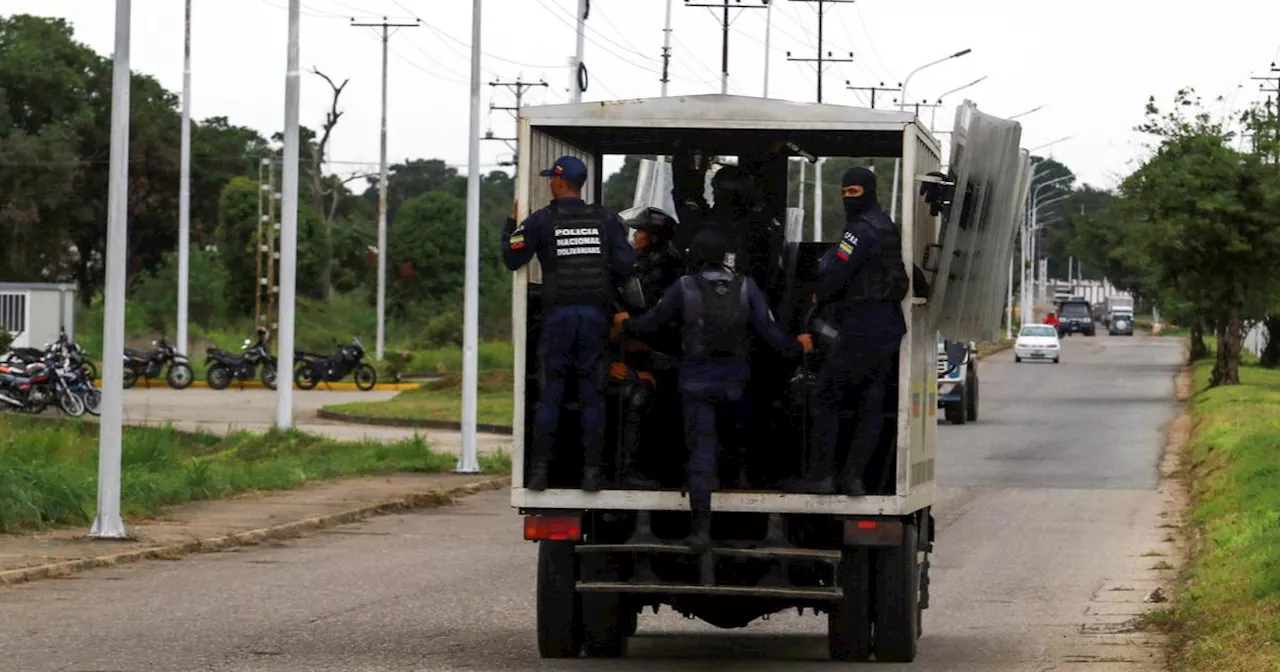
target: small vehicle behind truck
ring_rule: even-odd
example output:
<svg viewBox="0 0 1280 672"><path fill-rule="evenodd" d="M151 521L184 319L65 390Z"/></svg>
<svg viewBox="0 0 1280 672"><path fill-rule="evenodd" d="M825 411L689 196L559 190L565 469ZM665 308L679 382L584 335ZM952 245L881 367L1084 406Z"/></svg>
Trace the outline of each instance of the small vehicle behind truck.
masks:
<svg viewBox="0 0 1280 672"><path fill-rule="evenodd" d="M830 230L822 241L804 240L800 226L787 226L788 163L796 156L816 162L817 156L900 159L901 206L896 209L907 269L919 268L911 293L902 303L908 325L880 419L885 430L863 478L867 496L787 493L781 482L803 470L806 450L808 369L756 349L748 392L753 410L745 489L733 489L728 466L712 499L711 549L695 552L687 542L691 520L685 482L685 450L678 391L659 387L640 441L658 488L620 489L619 433L623 399L607 397L605 474L613 480L598 492L582 491L582 453L577 406L569 402L562 408L547 490L525 489L539 381L537 364L542 273L536 261L516 272L513 285L514 415L511 504L524 516L524 539L537 542L536 641L544 658L623 657L642 611L664 607L722 628L740 628L772 614L792 609L826 618L829 656L839 660L914 661L930 594L930 558L934 547L938 396L938 333L947 339L951 363L967 363L964 344L991 335L1000 318L1016 219L1025 202L1031 167L1029 153L1019 150L1020 125L981 113L969 102L959 108L952 140L951 173L940 173L941 146L913 113L721 95L697 95L524 108L519 123L518 216L551 199L539 170L561 155L575 155L588 166L587 202L600 200L606 155L703 156L738 162L761 186L762 212L786 232L766 252L773 279L761 284L780 327L792 333L805 332L820 259L840 234ZM887 210L893 178L883 168L878 183ZM840 432L847 447L856 420L847 417ZM571 378L564 399L576 400Z"/></svg>
<svg viewBox="0 0 1280 672"><path fill-rule="evenodd" d="M1134 327L1134 318L1132 306L1118 306L1112 308L1109 314L1108 321L1108 333L1113 336L1118 335L1123 335L1132 336Z"/></svg>
<svg viewBox="0 0 1280 672"><path fill-rule="evenodd" d="M974 342L961 344L963 356L959 361L953 362L947 348L953 343L940 337L938 341L938 408L943 409L946 422L955 425L961 425L978 420L979 386L977 370L977 348Z"/></svg>

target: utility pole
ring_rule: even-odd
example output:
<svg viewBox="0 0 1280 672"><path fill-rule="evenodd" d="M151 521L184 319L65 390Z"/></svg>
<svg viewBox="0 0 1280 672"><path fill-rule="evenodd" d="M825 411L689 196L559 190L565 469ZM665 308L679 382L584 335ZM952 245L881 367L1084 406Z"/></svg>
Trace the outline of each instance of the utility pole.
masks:
<svg viewBox="0 0 1280 672"><path fill-rule="evenodd" d="M729 64L728 60L729 54L729 29L732 22L730 16L730 9L735 7L740 10L745 9L753 9L768 8L771 0L761 0L760 6L751 5L743 6L741 0L723 0L719 3L693 3L689 0L685 0L685 7L703 7L723 10L723 17L720 21L722 32L722 62L721 95L727 94L728 90Z"/></svg>
<svg viewBox="0 0 1280 672"><path fill-rule="evenodd" d="M768 4L766 11L766 29L764 45L764 69L763 90L762 97L769 98L769 76L771 57L770 50L772 19L772 4Z"/></svg>
<svg viewBox="0 0 1280 672"><path fill-rule="evenodd" d="M846 80L846 88L855 91L869 91L871 96L871 108L876 109L876 102L877 92L897 92L901 91L901 84L899 83L898 87L886 87L884 81L880 82L878 86L858 87L852 86L850 82Z"/></svg>
<svg viewBox="0 0 1280 672"><path fill-rule="evenodd" d="M570 65L571 100L575 103L580 103L588 85L588 75L584 60L585 36L585 22L589 16L590 4L589 0L578 0L575 56L571 58Z"/></svg>
<svg viewBox="0 0 1280 672"><path fill-rule="evenodd" d="M794 62L816 62L817 86L817 103L823 103L823 85L824 63L853 62L853 53L849 51L847 57L834 58L830 51L823 53L824 29L824 3L841 4L852 4L855 0L790 0L794 2L816 2L818 19L817 46L817 58L792 58L790 51L787 52L788 60Z"/></svg>
<svg viewBox="0 0 1280 672"><path fill-rule="evenodd" d="M469 121L468 145L469 163L467 186L467 209L465 243L463 352L461 434L461 450L454 472L463 473L478 473L477 436L478 327L480 232L480 109L482 0L472 0L472 18ZM579 42L579 54L581 50L581 36Z"/></svg>
<svg viewBox="0 0 1280 672"><path fill-rule="evenodd" d="M1271 76L1257 76L1251 78L1261 82L1259 86L1261 91L1271 94L1276 94L1277 112L1280 112L1280 67L1274 61L1270 65ZM1273 149L1276 161L1280 161L1280 123L1276 123L1279 115L1272 113L1272 99L1269 95L1265 107L1268 120L1275 126L1275 134L1272 140L1276 145ZM1273 88L1266 88L1266 83L1273 83ZM1254 142L1255 152L1257 145L1257 139L1255 134Z"/></svg>
<svg viewBox="0 0 1280 672"><path fill-rule="evenodd" d="M387 190L388 175L387 160L387 113L388 49L391 28L404 28L417 27L421 23L418 18L412 23L392 23L384 16L382 21L377 23L359 23L352 19L351 27L370 27L381 28L382 50L381 124L380 145L379 211L378 226L378 274L376 308L377 316L375 359L382 360L385 340L385 302L386 284Z"/></svg>
<svg viewBox="0 0 1280 672"><path fill-rule="evenodd" d="M500 110L512 112L516 120L517 128L516 137L508 138L502 138L494 136L491 130L481 139L503 141L508 143L515 142L514 149L516 158L513 164L518 164L519 146L519 122L521 114L523 96L529 88L550 86L544 81L532 82L524 82L519 77L514 81L507 82L499 81L489 82L490 87L505 87L513 92L515 99L515 106L498 106L491 103L490 110Z"/></svg>
<svg viewBox="0 0 1280 672"><path fill-rule="evenodd" d="M188 330L189 306L189 253L191 131L190 108L191 86L191 0L184 0L184 47L183 86L181 116L181 159L179 194L179 230L178 249L179 267L178 272L177 345L180 353L189 354Z"/></svg>
<svg viewBox="0 0 1280 672"><path fill-rule="evenodd" d="M288 43L286 52L285 113L282 156L282 174L280 267L278 329L273 335L277 348L277 371L284 372L285 380L277 386L276 427L283 430L293 428L293 387L291 380L294 363L295 329L299 159L300 141L300 80L299 71L300 49L300 22L301 0L289 0Z"/></svg>
<svg viewBox="0 0 1280 672"><path fill-rule="evenodd" d="M661 97L666 97L669 81L669 65L671 53L670 41L671 35L672 0L667 0L666 4L664 29L663 30L664 38L662 52L662 75L660 81L661 85ZM767 69L766 71L766 83L767 81Z"/></svg>

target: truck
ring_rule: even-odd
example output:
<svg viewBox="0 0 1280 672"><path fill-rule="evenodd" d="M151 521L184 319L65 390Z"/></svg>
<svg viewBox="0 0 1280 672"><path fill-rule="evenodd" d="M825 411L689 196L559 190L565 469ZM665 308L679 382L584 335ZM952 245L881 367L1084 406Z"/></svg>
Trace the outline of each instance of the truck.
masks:
<svg viewBox="0 0 1280 672"><path fill-rule="evenodd" d="M977 369L977 346L973 341L963 345L963 356L957 361L953 361L948 347L951 343L939 335L937 348L938 356L938 408L942 409L947 422L954 425L960 425L978 420L979 384Z"/></svg>
<svg viewBox="0 0 1280 672"><path fill-rule="evenodd" d="M944 334L951 362L964 362L963 343L990 337L999 323L1017 215L1023 210L1031 171L1030 155L1020 148L1020 125L982 113L969 100L958 108L947 171L942 170L942 146L913 113L726 95L695 95L528 107L519 118L517 213L521 219L551 196L538 172L561 155L575 155L589 167L584 199L600 199L606 156L711 156L745 167L761 186L761 211L786 223L789 163L824 156L879 160L881 198L902 228L904 263L915 272L912 290L902 303L908 325L885 398L882 438L863 477L869 493L859 496L787 493L781 483L803 469L807 443L807 388L813 371L760 349L753 353L749 394L753 409L745 490L726 476L712 499L712 547L695 551L687 542L691 520L684 473L685 451L677 391L659 386L641 441L658 488L583 490L579 420L572 380L567 381L548 489L525 489L539 384L537 363L542 273L536 262L513 274L514 395L511 505L523 518L523 538L537 544L536 642L543 658L623 657L642 610L666 608L721 628L738 628L790 608L826 618L828 654L838 660L914 661L930 596L930 559L935 540L938 375L937 334ZM818 278L818 261L838 237L805 241L801 227L778 224L786 231L769 256L776 280L763 287L779 325L795 334L809 329L809 297ZM621 466L617 449L623 400L608 397L606 473L617 484ZM841 443L846 447L856 420L845 418Z"/></svg>
<svg viewBox="0 0 1280 672"><path fill-rule="evenodd" d="M1111 295L1106 297L1104 302L1103 317L1103 323L1109 327L1112 319L1112 314L1120 310L1122 311L1127 310L1131 320L1133 312L1133 300L1131 297L1122 295Z"/></svg>

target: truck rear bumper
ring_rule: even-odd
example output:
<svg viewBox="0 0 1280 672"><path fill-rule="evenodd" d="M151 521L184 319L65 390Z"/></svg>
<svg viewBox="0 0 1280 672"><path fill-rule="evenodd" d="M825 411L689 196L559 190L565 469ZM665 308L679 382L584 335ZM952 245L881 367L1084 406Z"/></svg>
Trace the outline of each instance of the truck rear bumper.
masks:
<svg viewBox="0 0 1280 672"><path fill-rule="evenodd" d="M932 505L935 485L931 482L913 488L907 496L861 496L793 494L777 492L715 492L712 497L712 511L723 512L901 516L909 514ZM690 508L687 495L676 491L638 491L608 490L592 493L579 490L557 489L533 491L513 486L511 493L511 505L516 508L535 510L595 510L686 511Z"/></svg>

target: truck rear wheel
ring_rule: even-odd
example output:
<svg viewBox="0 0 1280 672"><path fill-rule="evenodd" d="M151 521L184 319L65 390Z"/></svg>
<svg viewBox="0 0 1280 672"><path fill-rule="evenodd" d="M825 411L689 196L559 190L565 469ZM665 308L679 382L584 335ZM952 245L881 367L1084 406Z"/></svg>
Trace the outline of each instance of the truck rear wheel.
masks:
<svg viewBox="0 0 1280 672"><path fill-rule="evenodd" d="M965 424L967 416L967 408L969 396L968 382L966 382L956 385L955 390L959 395L960 399L946 403L944 407L944 415L948 423L957 425L961 425Z"/></svg>
<svg viewBox="0 0 1280 672"><path fill-rule="evenodd" d="M635 612L620 593L586 593L579 597L585 652L588 657L616 658L625 656L629 628L628 617L635 619ZM597 553L588 555L580 560L580 575L587 581L619 581L616 563L610 555Z"/></svg>
<svg viewBox="0 0 1280 672"><path fill-rule="evenodd" d="M881 548L876 551L876 611L873 649L878 662L912 663L917 655L918 636L921 631L920 586L920 567L917 561L919 542L917 526L914 522L904 522L903 527L903 538L898 548Z"/></svg>
<svg viewBox="0 0 1280 672"><path fill-rule="evenodd" d="M829 655L833 660L856 661L869 660L872 644L872 624L870 612L870 550L866 548L845 548L839 569L839 580L844 596L828 613L828 637Z"/></svg>
<svg viewBox="0 0 1280 672"><path fill-rule="evenodd" d="M970 422L976 422L978 418L979 388L979 380L975 371L970 369L967 379L968 389L966 390L965 403L965 410L966 420Z"/></svg>
<svg viewBox="0 0 1280 672"><path fill-rule="evenodd" d="M581 601L576 591L577 559L573 543L556 541L540 541L536 589L536 610L538 647L541 658L576 658L583 643L583 629Z"/></svg>

